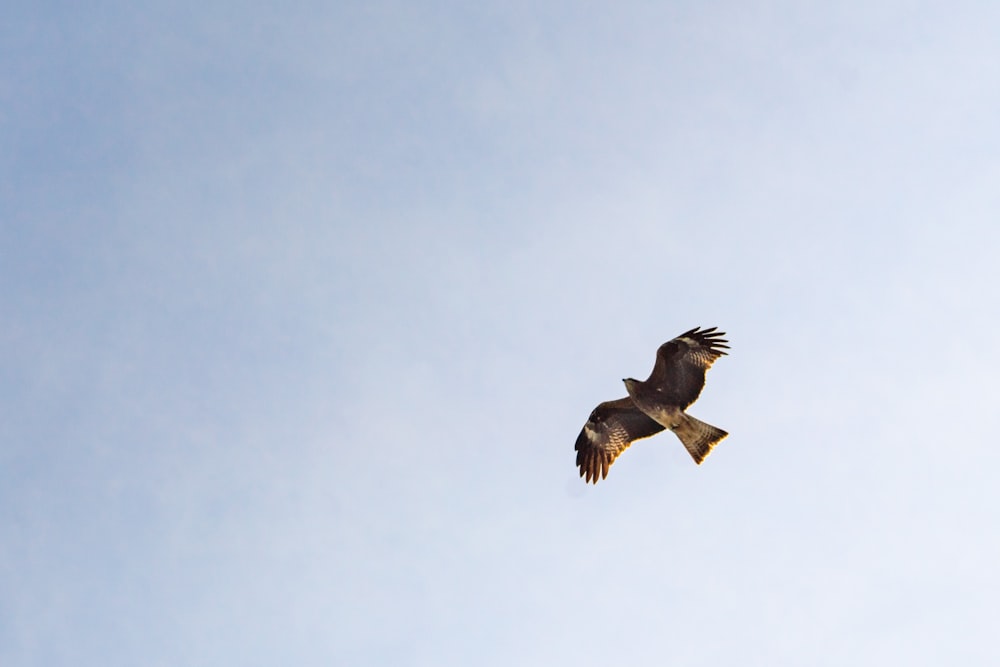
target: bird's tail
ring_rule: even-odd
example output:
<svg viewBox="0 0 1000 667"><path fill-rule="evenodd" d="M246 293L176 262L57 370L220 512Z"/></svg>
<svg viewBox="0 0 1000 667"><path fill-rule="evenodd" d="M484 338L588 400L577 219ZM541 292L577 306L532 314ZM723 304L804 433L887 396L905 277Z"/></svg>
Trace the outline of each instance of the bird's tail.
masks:
<svg viewBox="0 0 1000 667"><path fill-rule="evenodd" d="M682 412L681 416L682 422L673 428L673 432L677 435L696 463L701 464L717 443L726 437L728 432L701 421Z"/></svg>

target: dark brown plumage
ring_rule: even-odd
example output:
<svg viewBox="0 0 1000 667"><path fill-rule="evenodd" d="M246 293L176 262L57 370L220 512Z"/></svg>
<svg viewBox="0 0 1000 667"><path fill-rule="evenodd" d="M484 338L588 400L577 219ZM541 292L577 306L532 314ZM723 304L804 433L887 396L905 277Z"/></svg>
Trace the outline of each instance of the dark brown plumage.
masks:
<svg viewBox="0 0 1000 667"><path fill-rule="evenodd" d="M627 397L602 403L595 408L578 436L575 446L577 452L576 463L580 468L580 475L588 482L595 482L600 478L606 478L610 465L633 441L654 435L665 428L636 408L631 399Z"/></svg>
<svg viewBox="0 0 1000 667"><path fill-rule="evenodd" d="M630 378L623 380L630 396L602 403L595 408L578 436L575 446L577 452L576 463L586 482L595 482L606 477L611 464L634 441L651 436L665 429L673 430L699 465L718 442L727 436L726 432L687 415L684 410L698 398L705 384L705 373L720 356L727 354L728 342L715 327L707 329L694 328L658 347L654 368L644 383Z"/></svg>

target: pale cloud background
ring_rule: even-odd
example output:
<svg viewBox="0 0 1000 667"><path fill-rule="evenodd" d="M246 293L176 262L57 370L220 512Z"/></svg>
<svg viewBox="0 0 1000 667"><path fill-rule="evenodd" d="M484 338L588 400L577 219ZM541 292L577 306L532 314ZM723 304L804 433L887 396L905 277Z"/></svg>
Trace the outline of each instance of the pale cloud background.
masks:
<svg viewBox="0 0 1000 667"><path fill-rule="evenodd" d="M0 24L0 572L0 661L2 665L985 665L997 662L998 517L998 264L1000 236L1000 8L988 3L563 3L102 3L18 3ZM732 433L699 468L670 433L633 447L595 488L577 479L572 442L595 403L625 394L619 378L647 374L658 344L695 325L723 327L733 344L691 413Z"/></svg>

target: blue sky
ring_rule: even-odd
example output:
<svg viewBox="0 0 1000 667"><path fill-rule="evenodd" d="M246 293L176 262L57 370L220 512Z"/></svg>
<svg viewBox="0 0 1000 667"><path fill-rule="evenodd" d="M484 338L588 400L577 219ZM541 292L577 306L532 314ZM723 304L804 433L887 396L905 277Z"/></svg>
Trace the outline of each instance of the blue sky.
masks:
<svg viewBox="0 0 1000 667"><path fill-rule="evenodd" d="M993 664L1000 655L994 632L1000 556L996 390L1000 217L1000 10L986 3L852 2L826 7L796 3L441 3L130 3L18 4L0 23L0 487L0 661L5 665L885 665ZM658 344L695 325L722 327L732 343L691 413L732 433L699 468L670 433L634 445L596 487L578 479L572 443L594 405L624 395L621 377L646 377Z"/></svg>

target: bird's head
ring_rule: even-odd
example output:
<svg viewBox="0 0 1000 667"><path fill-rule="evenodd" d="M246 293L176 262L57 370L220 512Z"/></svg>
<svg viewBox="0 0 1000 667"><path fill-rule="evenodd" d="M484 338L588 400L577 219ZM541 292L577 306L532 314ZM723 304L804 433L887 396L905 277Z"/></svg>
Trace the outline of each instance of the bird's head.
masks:
<svg viewBox="0 0 1000 667"><path fill-rule="evenodd" d="M636 387L638 381L632 378L624 378L623 381L630 395L632 394Z"/></svg>

